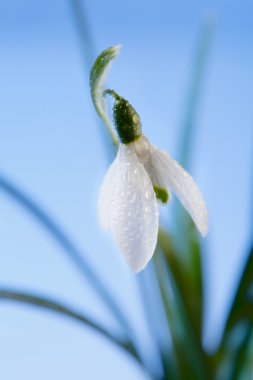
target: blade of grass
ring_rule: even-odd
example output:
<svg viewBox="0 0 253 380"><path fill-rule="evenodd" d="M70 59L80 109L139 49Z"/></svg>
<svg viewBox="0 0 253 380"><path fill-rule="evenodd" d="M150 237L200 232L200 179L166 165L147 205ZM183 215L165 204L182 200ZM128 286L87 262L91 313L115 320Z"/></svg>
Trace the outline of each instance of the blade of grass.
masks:
<svg viewBox="0 0 253 380"><path fill-rule="evenodd" d="M234 328L231 332L227 338L222 352L220 351L218 352L219 356L215 355L214 359L216 362L217 371L215 379L220 380L226 379L227 380L251 380L252 376L253 366L253 353L252 349L253 337L253 325L247 321L241 320Z"/></svg>
<svg viewBox="0 0 253 380"><path fill-rule="evenodd" d="M213 360L221 367L224 367L224 362L228 362L228 356L233 354L238 353L239 363L242 357L245 358L251 349L252 341L248 341L249 336L253 336L253 242L252 229L251 227L250 232L251 245L239 280L238 285L233 298L231 304L226 320L221 340L216 352L213 356ZM244 343L238 342L238 344L231 347L231 335L233 338L233 333L238 330L238 329L242 323L247 324L249 331L246 331ZM235 363L234 368L235 374L239 371L235 368L236 364ZM253 355L252 353L251 360L253 364ZM251 209L253 210L253 203L252 201ZM253 184L253 176L252 178L252 186Z"/></svg>
<svg viewBox="0 0 253 380"><path fill-rule="evenodd" d="M248 323L252 330L253 328L253 243L245 264L234 296L228 314L225 325L220 344L214 356L214 360L216 361L217 365L222 366L224 361L228 360L227 355L234 356L236 352L240 351L240 346L242 345L240 341L235 344L231 344L231 341L235 332L236 332L242 323ZM232 364L230 362L230 367Z"/></svg>
<svg viewBox="0 0 253 380"><path fill-rule="evenodd" d="M164 307L167 312L168 320L176 354L178 359L178 365L181 371L182 378L212 379L212 369L207 356L203 349L201 342L195 332L194 327L188 313L179 287L174 276L174 262L172 266L167 265L167 261L160 246L158 244L159 252L155 258L155 265L163 299ZM181 281L186 281L183 277Z"/></svg>
<svg viewBox="0 0 253 380"><path fill-rule="evenodd" d="M165 234L160 235L160 243L165 254L169 266L172 273L186 311L190 319L191 324L198 341L200 347L201 343L203 324L203 290L202 267L201 247L198 233L191 219L188 214L178 202L176 202L174 211L175 229L176 233L169 242ZM197 126L196 117L204 82L206 68L208 61L208 57L214 30L214 23L212 17L207 17L202 28L194 59L193 70L187 96L184 116L181 129L182 129L179 153L179 161L184 167L189 168L194 138Z"/></svg>
<svg viewBox="0 0 253 380"><path fill-rule="evenodd" d="M252 379L253 359L252 351L251 353L251 357L249 357L250 350L251 352L252 350L251 346L252 344L253 332L253 328L252 324L248 324L244 336L240 345L238 346L233 359L232 366L232 373L228 380L250 380ZM246 373L246 376L243 375Z"/></svg>
<svg viewBox="0 0 253 380"><path fill-rule="evenodd" d="M154 259L155 267L162 297L172 338L174 355L175 355L176 365L180 374L179 379L193 379L195 378L200 380L205 379L202 365L196 357L194 343L190 338L186 326L182 320L182 316L179 307L177 297L171 285L171 281L169 279L166 265L161 252L157 252Z"/></svg>
<svg viewBox="0 0 253 380"><path fill-rule="evenodd" d="M130 341L125 341L120 339L115 336L109 331L86 315L82 312L78 311L72 307L56 300L48 297L25 291L15 290L8 288L0 288L0 301L7 301L16 302L44 309L48 311L53 312L72 319L80 323L86 327L90 327L91 328L122 349L130 354L138 363L142 365L142 363L135 349L132 345Z"/></svg>
<svg viewBox="0 0 253 380"><path fill-rule="evenodd" d="M253 245L252 245L247 259L234 297L231 306L226 322L222 341L226 339L226 335L230 333L237 323L243 320L247 320L253 324Z"/></svg>
<svg viewBox="0 0 253 380"><path fill-rule="evenodd" d="M155 271L153 261L151 261L145 270L138 274L137 278L137 282L147 324L151 338L161 362L163 373L163 379L177 379L174 364L171 358L172 354L166 356L164 344L166 341L166 350L168 354L168 343L170 340L170 336L169 331L166 325L166 318L164 314L163 306ZM158 326L159 323L163 326Z"/></svg>
<svg viewBox="0 0 253 380"><path fill-rule="evenodd" d="M199 345L201 347L202 333L202 304L200 301L202 298L202 279L200 275L201 269L199 268L194 272L200 274L197 276L191 276L187 271L178 258L177 252L174 248L171 239L167 233L160 228L158 238L158 246L164 254L168 267L172 274L179 293L185 308L186 312ZM195 263L192 265L198 266L200 265L199 258L200 256L198 251L196 253ZM195 247L192 247L193 253L199 246Z"/></svg>
<svg viewBox="0 0 253 380"><path fill-rule="evenodd" d="M69 0L71 12L79 41L79 43L82 59L86 68L85 72L89 73L96 58L97 57L94 40L89 26L88 18L86 12L84 1L78 0ZM102 120L104 120L106 126L105 130L103 123L98 119L99 130L106 149L107 156L109 163L114 158L116 150L115 147L117 147L118 143L117 137L112 128L107 114L102 114Z"/></svg>
<svg viewBox="0 0 253 380"><path fill-rule="evenodd" d="M80 49L85 68L86 68L88 74L94 61L96 56L95 42L91 32L91 28L90 27L89 22L84 4L84 1L80 0L69 0L70 9L73 17L74 24L76 28L77 33L79 40Z"/></svg>
<svg viewBox="0 0 253 380"><path fill-rule="evenodd" d="M181 138L179 144L179 154L178 158L180 163L184 168L188 169L190 168L193 146L193 142L196 134L197 126L196 118L203 89L205 76L212 39L213 37L215 24L214 19L210 13L204 20L204 23L200 35L194 59L190 83L186 98L185 107L181 129ZM175 214L174 219L176 223L176 241L179 253L182 257L184 261L188 259L188 265L191 266L192 259L190 257L188 248L191 241L192 231L191 220L188 214L180 204L176 201L174 210Z"/></svg>
<svg viewBox="0 0 253 380"><path fill-rule="evenodd" d="M179 146L179 160L183 167L189 169L191 160L194 137L196 132L197 126L196 118L204 83L205 74L207 67L211 44L214 32L215 21L212 15L208 14L204 21L196 51L192 70L191 79L186 99L185 110L183 116L181 139Z"/></svg>
<svg viewBox="0 0 253 380"><path fill-rule="evenodd" d="M52 217L37 203L23 191L8 179L2 175L0 175L0 189L27 212L43 227L62 249L62 252L64 252L79 272L89 283L96 292L104 304L116 319L123 329L124 332L130 337L132 337L132 330L124 314L120 309L116 301L107 289L107 288L84 257L83 252L80 250L66 233Z"/></svg>
<svg viewBox="0 0 253 380"><path fill-rule="evenodd" d="M96 59L91 69L90 74L90 88L92 100L97 113L105 125L112 141L116 149L119 143L118 138L112 126L109 115L108 110L106 99L106 89L105 87L108 73L114 61L120 53L121 45L117 45L112 47L105 49Z"/></svg>

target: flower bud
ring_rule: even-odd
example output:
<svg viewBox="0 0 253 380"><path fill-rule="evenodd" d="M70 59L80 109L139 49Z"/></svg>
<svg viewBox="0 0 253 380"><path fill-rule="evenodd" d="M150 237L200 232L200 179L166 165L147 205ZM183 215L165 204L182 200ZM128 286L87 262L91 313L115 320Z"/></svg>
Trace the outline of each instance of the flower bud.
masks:
<svg viewBox="0 0 253 380"><path fill-rule="evenodd" d="M142 128L139 116L135 109L131 105L127 100L120 96L112 90L106 90L105 93L109 94L115 98L115 103L113 109L113 114L115 126L118 133L120 139L123 144L127 144L131 143L139 138L142 134Z"/></svg>

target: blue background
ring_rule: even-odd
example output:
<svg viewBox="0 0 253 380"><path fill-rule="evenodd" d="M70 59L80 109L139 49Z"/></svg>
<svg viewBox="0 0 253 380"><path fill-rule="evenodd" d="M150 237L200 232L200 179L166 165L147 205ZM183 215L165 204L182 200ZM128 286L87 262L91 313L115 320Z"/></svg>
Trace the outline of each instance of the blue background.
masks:
<svg viewBox="0 0 253 380"><path fill-rule="evenodd" d="M95 56L106 47L121 43L123 49L109 76L109 85L132 103L141 116L144 132L152 142L177 157L187 90L189 86L196 47L204 17L213 17L216 26L197 115L197 133L194 142L191 171L204 194L210 215L210 232L206 241L207 250L205 261L206 323L204 337L206 348L214 347L219 338L226 311L244 261L250 232L250 193L253 132L253 53L252 46L253 30L251 1L138 1L95 0L84 3L89 28L94 44L94 56L83 60L82 48L74 20L70 1L0 0L0 169L44 206L83 248L88 259L107 284L133 322L137 334L145 344L152 346L147 330L135 278L128 269L108 236L101 231L97 221L96 206L99 187L108 166L108 158L89 93L88 78L88 67ZM94 332L55 315L11 304L0 304L0 377L6 380L29 379L145 379L144 375L136 364L116 348ZM2 193L0 193L0 283L53 295L85 310L89 314L111 328L118 328L88 283L84 282L58 247L32 218ZM166 218L169 208L162 210L162 218Z"/></svg>

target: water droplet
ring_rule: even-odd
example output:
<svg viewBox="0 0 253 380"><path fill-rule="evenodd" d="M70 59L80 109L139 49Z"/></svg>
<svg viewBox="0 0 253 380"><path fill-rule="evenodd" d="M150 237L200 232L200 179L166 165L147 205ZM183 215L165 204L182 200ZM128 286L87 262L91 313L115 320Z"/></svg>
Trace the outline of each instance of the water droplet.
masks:
<svg viewBox="0 0 253 380"><path fill-rule="evenodd" d="M146 199L150 199L151 195L150 191L146 191L145 193L145 197Z"/></svg>

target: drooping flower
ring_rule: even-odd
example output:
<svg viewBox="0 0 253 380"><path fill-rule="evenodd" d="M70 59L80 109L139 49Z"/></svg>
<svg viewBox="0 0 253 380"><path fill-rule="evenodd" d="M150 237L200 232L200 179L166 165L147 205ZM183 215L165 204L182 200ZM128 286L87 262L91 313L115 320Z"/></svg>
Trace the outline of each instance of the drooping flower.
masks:
<svg viewBox="0 0 253 380"><path fill-rule="evenodd" d="M191 176L174 160L166 153L151 144L142 133L142 128L139 116L129 102L112 90L103 90L105 79L100 66L103 61L109 62L117 56L119 47L106 49L97 60L98 66L94 65L91 77L91 81L103 97L107 94L112 95L115 100L113 111L114 122L120 141L118 152L105 177L99 194L98 207L99 218L102 228L111 231L114 241L131 269L135 272L142 270L153 256L157 241L159 222L158 203L166 204L170 198L169 193L175 193L191 216L202 236L206 236L208 229L208 216L204 201L199 189ZM96 100L92 92L95 106L100 116L107 124L111 133L108 117L104 115L104 101ZM101 80L99 83L99 71L101 71Z"/></svg>
<svg viewBox="0 0 253 380"><path fill-rule="evenodd" d="M167 203L169 196L169 192L174 192L178 197L191 216L201 234L206 235L208 227L206 208L201 194L196 184L190 175L175 161L169 157L166 153L149 143L148 139L142 134L139 116L129 102L113 92L116 96L114 108L114 121L121 141L117 155L106 175L100 191L98 208L100 222L103 228L111 231L115 242L131 269L136 272L144 268L153 255L157 240L159 221L158 202Z"/></svg>

